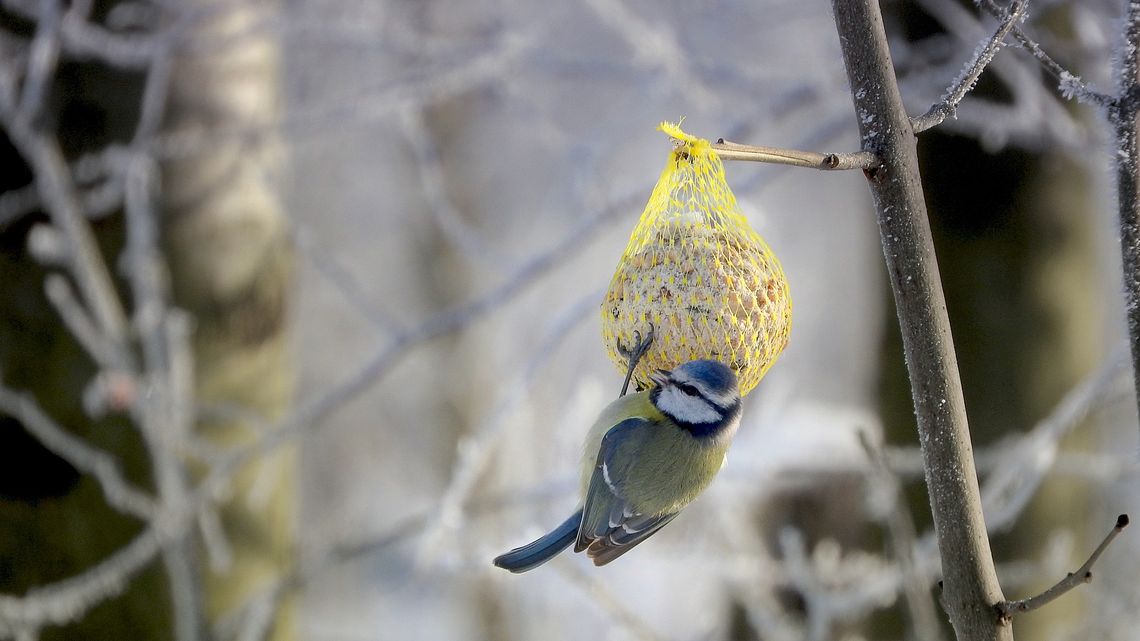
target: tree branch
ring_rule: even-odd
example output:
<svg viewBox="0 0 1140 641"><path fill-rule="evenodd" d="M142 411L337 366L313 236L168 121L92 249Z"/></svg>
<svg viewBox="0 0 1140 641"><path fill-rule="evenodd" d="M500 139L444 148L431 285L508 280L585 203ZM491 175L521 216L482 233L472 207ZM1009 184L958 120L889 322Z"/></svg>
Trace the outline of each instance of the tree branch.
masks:
<svg viewBox="0 0 1140 641"><path fill-rule="evenodd" d="M132 484L124 477L118 460L112 455L75 436L51 419L30 396L16 392L0 385L0 414L6 414L15 418L45 447L80 471L92 475L99 483L107 503L122 512L143 520L151 520L157 515L158 507L154 498L145 491Z"/></svg>
<svg viewBox="0 0 1140 641"><path fill-rule="evenodd" d="M1038 43L1027 35L1020 27L1015 24L1012 29L1012 35L1019 45L1031 55L1067 89L1068 97L1075 97L1080 101L1102 107L1108 107L1112 101L1111 97L1094 90L1081 81L1079 77L1069 71L1044 51ZM993 0L975 0L977 4L994 16L1000 18L1004 13L1002 7Z"/></svg>
<svg viewBox="0 0 1140 641"><path fill-rule="evenodd" d="M0 105L0 122L14 145L32 168L36 179L36 184L52 222L69 242L69 268L82 296L99 328L115 345L122 346L126 344L128 332L126 317L114 288L113 281L101 254L89 224L83 214L82 206L57 138L36 128Z"/></svg>
<svg viewBox="0 0 1140 641"><path fill-rule="evenodd" d="M872 466L868 475L868 493L878 492L890 496L890 507L882 517L899 568L900 586L909 619L910 628L908 638L930 641L941 641L942 637L938 616L930 595L930 581L918 570L916 559L916 533L911 513L902 495L901 486L896 475L889 467L885 452L867 431L861 430L858 436Z"/></svg>
<svg viewBox="0 0 1140 641"><path fill-rule="evenodd" d="M825 170L869 169L877 164L877 158L872 154L864 151L849 153L824 153L782 148L754 146L731 142L721 138L711 146L722 160L736 160L769 163Z"/></svg>
<svg viewBox="0 0 1140 641"><path fill-rule="evenodd" d="M1133 2L1128 5L1123 44L1119 47L1120 55L1116 95L1108 111L1108 118L1114 130L1116 148L1113 156L1115 160L1123 276L1125 295L1127 324L1131 348L1134 383L1138 404L1140 404L1140 146L1138 142L1137 105L1136 98L1140 76L1140 4Z"/></svg>
<svg viewBox="0 0 1140 641"><path fill-rule="evenodd" d="M877 152L882 164L866 172L876 208L886 261L898 314L914 404L928 488L943 567L945 604L958 639L1012 639L1010 628L1001 626L993 615L993 605L1004 600L997 579L985 527L957 364L920 181L913 128L901 102L878 3L873 0L832 0L835 18L865 150Z"/></svg>
<svg viewBox="0 0 1140 641"><path fill-rule="evenodd" d="M1027 3L1023 0L1015 0L1010 6L1007 14L989 39L976 50L972 58L945 93L941 101L932 106L925 114L911 120L915 134L929 129L943 122L946 118L954 116L958 105L965 96L974 86L978 78L1002 47L1004 39L1014 27L1024 19Z"/></svg>
<svg viewBox="0 0 1140 641"><path fill-rule="evenodd" d="M1064 578L1041 594L1026 599L1013 601L1003 601L995 606L1000 619L1003 623L1011 620L1017 614L1038 609L1082 584L1090 582L1092 578L1092 567L1102 554L1116 537L1129 523L1129 518L1127 514L1120 514L1115 525L1085 563L1075 573L1070 573Z"/></svg>

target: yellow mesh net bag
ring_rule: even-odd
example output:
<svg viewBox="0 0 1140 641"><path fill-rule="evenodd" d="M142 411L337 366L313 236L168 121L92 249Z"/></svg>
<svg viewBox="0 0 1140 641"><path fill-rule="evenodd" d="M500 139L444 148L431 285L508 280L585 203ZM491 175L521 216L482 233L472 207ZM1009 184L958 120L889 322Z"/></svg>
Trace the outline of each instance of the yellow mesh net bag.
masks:
<svg viewBox="0 0 1140 641"><path fill-rule="evenodd" d="M737 371L742 395L752 391L788 343L792 308L787 279L774 253L744 217L725 179L723 164L706 140L684 133L677 124L665 122L658 128L676 141L673 150L623 254L601 306L602 330L608 354L624 374L628 364L618 345L629 348L635 344L635 330L644 336L652 323L655 339L632 376L641 389L651 385L648 373L658 368L670 369L689 360L705 358L717 359Z"/></svg>

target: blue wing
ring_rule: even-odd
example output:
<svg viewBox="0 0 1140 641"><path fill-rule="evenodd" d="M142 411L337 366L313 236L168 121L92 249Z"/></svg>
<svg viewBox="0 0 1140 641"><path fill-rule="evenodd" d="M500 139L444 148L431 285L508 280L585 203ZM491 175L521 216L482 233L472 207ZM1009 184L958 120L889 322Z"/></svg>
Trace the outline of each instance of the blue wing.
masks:
<svg viewBox="0 0 1140 641"><path fill-rule="evenodd" d="M576 553L585 550L598 567L614 560L650 536L674 518L677 513L653 514L642 514L627 499L624 489L628 480L628 465L623 467L615 462L615 454L624 446L634 446L649 436L649 432L657 427L652 421L642 418L630 418L619 423L604 434L586 495L575 549Z"/></svg>

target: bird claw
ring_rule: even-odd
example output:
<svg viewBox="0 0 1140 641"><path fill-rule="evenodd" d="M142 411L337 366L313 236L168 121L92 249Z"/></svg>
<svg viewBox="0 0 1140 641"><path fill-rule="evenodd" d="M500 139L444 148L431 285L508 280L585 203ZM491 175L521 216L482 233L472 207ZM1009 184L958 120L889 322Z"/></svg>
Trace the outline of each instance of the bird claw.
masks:
<svg viewBox="0 0 1140 641"><path fill-rule="evenodd" d="M627 392L633 373L642 357L647 353L653 341L655 329L652 322L648 322L649 328L644 337L641 334L639 330L634 330L634 345L630 348L626 348L619 339L617 343L618 352L627 359L628 365L627 373L619 397L624 396Z"/></svg>

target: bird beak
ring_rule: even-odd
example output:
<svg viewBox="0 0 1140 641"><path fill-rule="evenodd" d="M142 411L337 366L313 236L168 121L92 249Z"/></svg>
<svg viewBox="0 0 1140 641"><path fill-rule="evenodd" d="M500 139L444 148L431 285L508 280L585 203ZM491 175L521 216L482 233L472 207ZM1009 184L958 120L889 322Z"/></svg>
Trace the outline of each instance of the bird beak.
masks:
<svg viewBox="0 0 1140 641"><path fill-rule="evenodd" d="M665 386L669 380L670 370L658 369L649 375L652 381L659 386Z"/></svg>

